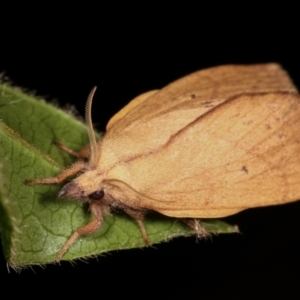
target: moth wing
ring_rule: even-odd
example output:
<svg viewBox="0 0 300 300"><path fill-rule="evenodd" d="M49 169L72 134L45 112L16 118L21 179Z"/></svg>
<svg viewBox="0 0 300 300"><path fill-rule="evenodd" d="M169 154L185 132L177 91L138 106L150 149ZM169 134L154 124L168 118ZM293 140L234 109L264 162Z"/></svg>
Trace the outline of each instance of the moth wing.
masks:
<svg viewBox="0 0 300 300"><path fill-rule="evenodd" d="M145 120L154 118L170 111L185 109L196 106L203 109L204 114L208 109L218 105L232 96L244 93L282 91L297 91L288 74L282 68L279 64L273 63L268 64L246 65L227 65L214 67L198 71L183 77L171 83L160 90L156 90L145 93L135 98L130 102L121 110L110 119L107 130L112 130L118 134L125 130L129 130ZM118 123L114 120L123 121Z"/></svg>
<svg viewBox="0 0 300 300"><path fill-rule="evenodd" d="M124 164L120 163L110 170L108 175L112 184L121 186L124 191L130 189L134 192L138 206L154 210L166 215L175 217L212 218L226 216L251 207L280 204L300 199L300 98L298 94L278 92L274 93L246 94L237 96L230 99L194 120L171 136L167 142L153 152L138 156Z"/></svg>
<svg viewBox="0 0 300 300"><path fill-rule="evenodd" d="M123 108L116 114L110 119L106 127L106 129L107 131L120 120L124 118L127 113L134 109L134 108L142 103L148 98L151 96L152 96L158 92L160 90L153 90L144 93L136 97L132 100Z"/></svg>
<svg viewBox="0 0 300 300"><path fill-rule="evenodd" d="M152 151L165 144L169 138L194 120L220 105L230 97L244 93L283 91L296 91L296 90L287 73L277 64L263 64L261 65L243 65L239 66L231 65L211 68L193 73L178 80L168 85L159 91L142 95L131 102L108 123L108 130L104 138L101 142L101 154L99 165L105 170L114 165Z"/></svg>

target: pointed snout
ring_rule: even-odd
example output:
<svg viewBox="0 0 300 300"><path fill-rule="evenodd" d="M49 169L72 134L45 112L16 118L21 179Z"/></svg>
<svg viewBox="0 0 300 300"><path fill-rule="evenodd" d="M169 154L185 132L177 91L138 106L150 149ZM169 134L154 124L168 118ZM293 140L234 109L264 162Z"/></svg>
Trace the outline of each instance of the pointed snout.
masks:
<svg viewBox="0 0 300 300"><path fill-rule="evenodd" d="M71 183L66 184L59 193L58 197L61 198L67 198L80 199L82 195L82 192L78 185L74 182L69 182Z"/></svg>

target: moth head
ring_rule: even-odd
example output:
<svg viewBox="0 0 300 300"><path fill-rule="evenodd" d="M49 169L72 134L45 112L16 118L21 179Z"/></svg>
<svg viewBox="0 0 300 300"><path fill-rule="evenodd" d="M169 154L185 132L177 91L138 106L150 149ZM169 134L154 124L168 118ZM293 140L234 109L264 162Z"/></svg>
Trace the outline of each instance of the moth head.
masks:
<svg viewBox="0 0 300 300"><path fill-rule="evenodd" d="M105 185L102 181L102 177L97 170L88 170L83 173L73 180L65 185L60 192L59 195L60 198L68 198L81 201L82 202L89 202L92 200L102 200L105 195Z"/></svg>

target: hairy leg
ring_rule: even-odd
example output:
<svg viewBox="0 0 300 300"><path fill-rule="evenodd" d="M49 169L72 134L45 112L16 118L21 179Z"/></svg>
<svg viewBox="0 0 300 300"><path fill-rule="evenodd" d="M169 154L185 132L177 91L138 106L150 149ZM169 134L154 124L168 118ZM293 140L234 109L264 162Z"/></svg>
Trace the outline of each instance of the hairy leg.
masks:
<svg viewBox="0 0 300 300"><path fill-rule="evenodd" d="M143 240L145 245L148 246L149 246L149 240L146 229L143 222L144 217L145 213L143 211L131 209L132 208L124 208L124 211L137 222L138 225L142 234Z"/></svg>
<svg viewBox="0 0 300 300"><path fill-rule="evenodd" d="M202 238L202 237L206 237L210 236L210 232L209 234L204 227L199 219L184 219L184 218L179 220L189 227L196 231L197 237Z"/></svg>
<svg viewBox="0 0 300 300"><path fill-rule="evenodd" d="M77 229L70 237L66 242L58 253L56 259L57 263L58 261L59 263L63 256L70 247L80 236L89 235L95 233L101 226L103 219L103 209L99 202L93 203L93 201L90 205L91 212L94 219L89 223Z"/></svg>
<svg viewBox="0 0 300 300"><path fill-rule="evenodd" d="M64 170L56 176L54 177L39 179L26 179L25 182L27 184L52 184L59 183L63 181L67 178L78 173L79 172L84 168L85 164L83 161L78 161L68 168Z"/></svg>
<svg viewBox="0 0 300 300"><path fill-rule="evenodd" d="M66 152L75 157L84 159L85 158L89 158L90 156L90 144L89 144L83 148L78 152L76 152L69 148L63 144L59 142L56 141L55 144L57 146Z"/></svg>

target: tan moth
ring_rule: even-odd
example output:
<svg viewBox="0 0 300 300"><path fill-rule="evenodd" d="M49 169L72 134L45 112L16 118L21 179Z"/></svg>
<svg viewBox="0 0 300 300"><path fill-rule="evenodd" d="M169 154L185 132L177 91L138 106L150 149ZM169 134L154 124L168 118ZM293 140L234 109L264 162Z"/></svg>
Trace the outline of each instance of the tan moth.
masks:
<svg viewBox="0 0 300 300"><path fill-rule="evenodd" d="M108 122L105 135L100 141L96 142L91 119L91 106L95 87L89 95L86 108L86 120L91 144L78 154L64 147L67 151L81 158L89 158L88 162L80 160L53 178L26 180L30 184L52 184L61 182L70 176L80 173L75 179L65 185L58 196L71 198L89 203L93 220L73 233L57 255L58 262L79 236L93 233L101 227L102 220L109 208L119 208L135 219L139 225L145 244L149 243L143 219L147 211L152 210L171 217L181 218L188 223L190 218L217 218L231 215L248 208L286 203L300 199L300 98L297 91L286 72L277 64L264 64L260 65L232 65L215 67L193 73L178 80L161 89L143 94L134 99ZM203 233L202 227L196 227L197 233Z"/></svg>

